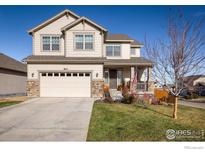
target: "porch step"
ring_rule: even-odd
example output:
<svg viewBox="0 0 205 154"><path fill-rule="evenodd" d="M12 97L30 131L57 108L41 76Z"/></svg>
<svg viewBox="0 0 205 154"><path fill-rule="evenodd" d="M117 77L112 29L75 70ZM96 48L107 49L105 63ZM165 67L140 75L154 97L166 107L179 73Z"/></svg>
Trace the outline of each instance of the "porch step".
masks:
<svg viewBox="0 0 205 154"><path fill-rule="evenodd" d="M117 100L121 100L123 98L122 93L121 91L117 91L116 89L111 89L109 90L111 98L115 101Z"/></svg>

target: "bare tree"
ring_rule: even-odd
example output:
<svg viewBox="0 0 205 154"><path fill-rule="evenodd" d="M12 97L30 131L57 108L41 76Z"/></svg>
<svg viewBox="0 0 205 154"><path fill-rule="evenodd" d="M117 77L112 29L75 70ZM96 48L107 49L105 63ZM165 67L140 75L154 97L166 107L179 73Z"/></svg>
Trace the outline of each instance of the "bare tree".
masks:
<svg viewBox="0 0 205 154"><path fill-rule="evenodd" d="M169 17L167 27L167 37L156 41L153 43L147 41L147 37L145 40L145 50L147 57L154 62L153 73L157 82L162 85L167 87L169 91L175 98L174 109L173 114L173 118L177 120L177 111L178 97L180 93L183 89L183 79L187 76L196 74L203 70L205 65L205 47L204 49L205 41L205 33L204 24L205 18L201 18L196 17L191 19L187 19L180 13L178 13ZM168 86L171 84L175 86L172 87Z"/></svg>

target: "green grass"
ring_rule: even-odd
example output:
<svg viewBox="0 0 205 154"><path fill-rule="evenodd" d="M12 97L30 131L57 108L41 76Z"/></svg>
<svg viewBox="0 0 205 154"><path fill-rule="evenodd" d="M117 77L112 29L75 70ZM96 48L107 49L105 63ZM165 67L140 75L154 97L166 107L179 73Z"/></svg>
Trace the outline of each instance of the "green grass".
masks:
<svg viewBox="0 0 205 154"><path fill-rule="evenodd" d="M0 108L2 108L8 106L14 105L22 102L20 101L11 101L9 102L0 102Z"/></svg>
<svg viewBox="0 0 205 154"><path fill-rule="evenodd" d="M177 121L171 118L173 106L155 105L149 105L147 109L140 106L133 105L119 104L115 104L95 103L94 105L91 119L87 139L87 141L168 141L166 138L166 130L170 129L179 130L205 130L205 110L201 109L192 108L183 106L179 106L178 117ZM195 140L193 139L176 139L179 140L186 140L184 141ZM204 138L199 140L205 140Z"/></svg>

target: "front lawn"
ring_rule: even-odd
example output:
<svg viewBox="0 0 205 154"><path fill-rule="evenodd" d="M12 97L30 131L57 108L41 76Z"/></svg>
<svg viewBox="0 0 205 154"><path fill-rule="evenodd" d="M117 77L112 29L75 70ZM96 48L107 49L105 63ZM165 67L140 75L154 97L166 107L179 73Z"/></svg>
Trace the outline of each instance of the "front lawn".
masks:
<svg viewBox="0 0 205 154"><path fill-rule="evenodd" d="M13 101L9 102L7 101L5 102L0 102L0 108L2 108L8 106L14 105L22 102L20 101Z"/></svg>
<svg viewBox="0 0 205 154"><path fill-rule="evenodd" d="M179 130L205 130L205 110L182 106L179 106L178 118L179 119L175 120L170 117L172 114L172 106L158 105L149 105L148 108L144 108L138 105L129 105L116 103L116 104L95 103L94 105L91 119L87 139L87 141L169 141L166 137L166 130L170 129ZM193 140L197 141L198 140L205 140L204 138L196 139L181 139L174 139L170 141L176 140L187 140L185 141Z"/></svg>

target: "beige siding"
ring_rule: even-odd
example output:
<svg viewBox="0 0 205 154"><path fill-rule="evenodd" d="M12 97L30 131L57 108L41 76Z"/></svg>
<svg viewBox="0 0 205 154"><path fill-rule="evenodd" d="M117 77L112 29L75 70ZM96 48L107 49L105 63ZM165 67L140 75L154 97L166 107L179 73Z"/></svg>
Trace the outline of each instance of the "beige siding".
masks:
<svg viewBox="0 0 205 154"><path fill-rule="evenodd" d="M75 26L67 31L66 31L65 35L66 41L66 56L69 57L102 57L102 51L103 37L100 32L100 31L89 25L85 23L84 24L80 23L79 24ZM74 35L77 34L87 34L89 33L94 35L94 50L88 50L90 51L82 50L75 50L74 41Z"/></svg>
<svg viewBox="0 0 205 154"><path fill-rule="evenodd" d="M81 65L77 65L55 64L29 64L27 65L28 69L28 79L30 80L35 79L39 79L39 73L37 72L44 71L64 71L65 69L69 71L91 71L92 73L92 79L103 79L103 65L85 65L87 64ZM33 72L34 76L32 78L32 74ZM96 74L98 74L98 77L96 77Z"/></svg>
<svg viewBox="0 0 205 154"><path fill-rule="evenodd" d="M140 57L140 48L132 48L135 49L135 53L137 54L134 55L129 55L132 57Z"/></svg>
<svg viewBox="0 0 205 154"><path fill-rule="evenodd" d="M126 43L121 43L121 56L119 57L107 57L107 59L130 59L130 44ZM106 45L110 43L106 43L105 45L104 43L104 53L103 51L105 57L106 55ZM118 43L113 43L116 44Z"/></svg>
<svg viewBox="0 0 205 154"><path fill-rule="evenodd" d="M17 94L26 93L26 82L27 78L25 74L23 75L21 75L17 73L10 71L9 72L0 70L0 95L11 94Z"/></svg>
<svg viewBox="0 0 205 154"><path fill-rule="evenodd" d="M64 55L64 39L65 38L61 37L60 42L60 51L58 52L42 52L41 41L41 36L47 34L51 34L58 35L62 36L61 28L74 21L75 20L74 18L70 16L67 19L66 15L65 15L52 23L46 26L38 31L34 33L33 38L33 54L36 55Z"/></svg>

